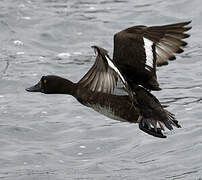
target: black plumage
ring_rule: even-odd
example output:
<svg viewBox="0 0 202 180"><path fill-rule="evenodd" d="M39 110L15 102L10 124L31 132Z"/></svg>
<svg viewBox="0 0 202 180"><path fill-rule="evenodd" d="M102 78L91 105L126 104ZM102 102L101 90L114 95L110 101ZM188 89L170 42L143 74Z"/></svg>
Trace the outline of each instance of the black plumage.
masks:
<svg viewBox="0 0 202 180"><path fill-rule="evenodd" d="M113 61L131 85L131 86L139 84L146 88L150 90L161 90L157 81L156 70L157 66L167 65L169 60L174 60L175 57L174 53L181 53L184 51L180 48L188 44L182 40L190 36L184 33L192 28L190 27L186 27L191 21L186 22L161 26L153 26L149 27L145 26L136 26L128 28L119 32L114 35L114 44ZM149 54L150 49L148 49L151 44L151 50L153 51Z"/></svg>
<svg viewBox="0 0 202 180"><path fill-rule="evenodd" d="M175 115L166 110L159 101L149 90L160 90L156 74L156 67L168 64L168 60L174 60L175 56L174 53L180 53L184 51L180 48L188 44L181 39L189 37L189 35L185 33L192 27L186 27L190 22L181 23L162 26L153 26L149 27L143 26L135 26L124 30L114 35L114 48L113 59L110 58L107 51L103 48L96 46L92 46L96 55L96 59L94 64L78 83L74 83L69 80L56 76L43 76L40 81L36 85L26 89L27 91L34 92L40 92L48 94L69 94L73 96L81 103L86 106L90 107L99 112L111 118L132 123L139 123L139 128L143 131L153 136L163 138L167 137L162 132L165 128L172 130L174 126L178 128L181 127L175 117ZM127 95L119 95L115 94L114 89L117 88L117 82L120 78Z"/></svg>

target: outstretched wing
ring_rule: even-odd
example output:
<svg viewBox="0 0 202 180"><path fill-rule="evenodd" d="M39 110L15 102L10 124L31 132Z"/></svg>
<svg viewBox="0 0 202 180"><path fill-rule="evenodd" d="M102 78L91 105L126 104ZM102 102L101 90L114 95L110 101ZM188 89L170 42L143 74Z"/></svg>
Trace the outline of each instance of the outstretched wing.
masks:
<svg viewBox="0 0 202 180"><path fill-rule="evenodd" d="M129 92L129 87L127 83L122 75L117 68L113 63L109 56L107 51L104 49L97 46L92 46L97 56L95 62L91 68L90 69L78 83L84 87L86 87L90 89L91 91L95 92L112 93L117 84L118 78L118 76L124 85L127 92L128 90Z"/></svg>
<svg viewBox="0 0 202 180"><path fill-rule="evenodd" d="M190 27L184 27L190 23L190 21L181 23L162 26L153 26L149 27L145 26L136 26L128 28L114 35L114 48L113 61L118 67L127 80L135 83L140 84L149 89L157 90L159 89L158 84L156 77L156 66L160 66L168 64L168 60L174 60L175 58L174 53L180 53L184 51L180 48L188 43L182 40L190 36L184 32L192 28Z"/></svg>
<svg viewBox="0 0 202 180"><path fill-rule="evenodd" d="M187 43L181 39L183 39L187 38L191 35L184 33L187 31L191 29L191 27L184 27L187 25L191 23L191 21L187 21L189 22L186 22L174 24L162 26L156 26L148 27L146 32L144 36L156 44L156 54L157 58L156 63L157 66L167 65L168 64L168 60L172 60L176 59L174 53L182 53L183 51L184 50L180 48L187 45Z"/></svg>
<svg viewBox="0 0 202 180"><path fill-rule="evenodd" d="M105 57L108 56L108 52L105 49L97 47L98 46L92 46L97 56L94 64L93 65L80 81L78 83L84 87L86 87L90 89L91 91L98 92L111 93L114 89L116 85L118 78L117 74L115 73L113 69L111 69L108 65Z"/></svg>

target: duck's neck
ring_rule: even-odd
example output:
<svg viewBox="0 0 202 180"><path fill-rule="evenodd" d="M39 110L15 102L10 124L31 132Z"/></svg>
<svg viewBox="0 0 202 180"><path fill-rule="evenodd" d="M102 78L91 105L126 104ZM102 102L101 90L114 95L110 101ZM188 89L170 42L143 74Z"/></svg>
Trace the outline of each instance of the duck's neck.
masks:
<svg viewBox="0 0 202 180"><path fill-rule="evenodd" d="M55 87L54 94L68 94L74 96L75 96L75 95L77 88L77 84L67 79L59 77L56 83L58 85Z"/></svg>
<svg viewBox="0 0 202 180"><path fill-rule="evenodd" d="M61 89L61 94L68 94L74 96L75 96L76 91L77 87L77 84L72 82L72 81L66 79L64 84Z"/></svg>

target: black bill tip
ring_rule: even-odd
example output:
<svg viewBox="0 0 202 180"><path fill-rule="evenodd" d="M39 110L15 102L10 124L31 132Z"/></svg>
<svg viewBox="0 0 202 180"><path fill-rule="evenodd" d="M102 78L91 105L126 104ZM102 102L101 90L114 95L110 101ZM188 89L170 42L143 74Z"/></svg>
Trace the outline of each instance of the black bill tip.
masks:
<svg viewBox="0 0 202 180"><path fill-rule="evenodd" d="M35 85L25 89L26 91L31 92L41 92L40 82Z"/></svg>

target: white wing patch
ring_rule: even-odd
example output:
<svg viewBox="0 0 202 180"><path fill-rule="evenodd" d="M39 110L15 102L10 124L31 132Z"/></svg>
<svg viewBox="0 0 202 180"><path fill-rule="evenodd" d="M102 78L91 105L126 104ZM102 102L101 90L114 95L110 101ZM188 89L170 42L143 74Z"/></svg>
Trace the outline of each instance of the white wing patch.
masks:
<svg viewBox="0 0 202 180"><path fill-rule="evenodd" d="M146 56L146 65L147 65L152 68L153 68L153 53L152 48L153 42L148 39L143 37L144 44ZM146 67L145 68L146 70Z"/></svg>
<svg viewBox="0 0 202 180"><path fill-rule="evenodd" d="M120 78L120 79L125 87L125 89L130 97L131 97L132 100L133 98L133 94L135 94L131 91L129 86L127 82L122 75L118 69L113 63L106 55L105 57L107 60L109 66L117 73Z"/></svg>
<svg viewBox="0 0 202 180"><path fill-rule="evenodd" d="M124 84L124 85L127 84L127 83L118 69L113 63L106 55L105 57L107 60L108 64L119 76L121 80Z"/></svg>

